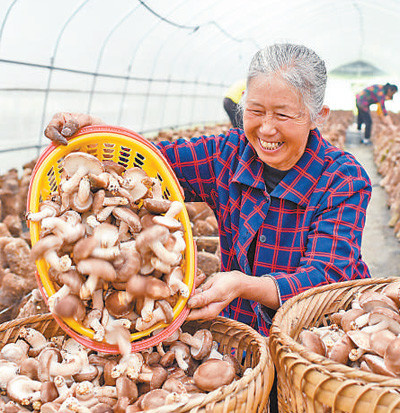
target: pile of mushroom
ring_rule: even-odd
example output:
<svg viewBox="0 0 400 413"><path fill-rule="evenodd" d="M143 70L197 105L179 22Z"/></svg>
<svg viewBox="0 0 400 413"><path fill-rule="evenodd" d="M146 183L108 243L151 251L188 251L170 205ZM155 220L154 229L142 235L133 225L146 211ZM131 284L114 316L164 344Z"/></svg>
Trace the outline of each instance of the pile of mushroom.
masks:
<svg viewBox="0 0 400 413"><path fill-rule="evenodd" d="M5 344L0 353L0 389L3 395L0 399L0 411L15 412L41 411L43 413L64 412L99 413L130 413L144 411L171 404L183 404L196 397L203 398L205 394L242 377L242 367L233 356L220 354L210 331L206 329L199 329L194 335L178 330L166 341L145 351L123 355L107 355L86 349L73 339L62 336L53 337L49 342L39 331L29 327L23 327L16 342Z"/></svg>
<svg viewBox="0 0 400 413"><path fill-rule="evenodd" d="M30 240L25 221L25 209L28 190L31 173L35 162L33 161L22 166L22 173L20 176L17 169L11 169L5 174L0 176L0 297L0 323L13 318L18 314L18 306L22 297L26 296L36 286L35 273L35 265L30 256Z"/></svg>
<svg viewBox="0 0 400 413"><path fill-rule="evenodd" d="M339 148L344 149L345 145L346 137L346 131L348 127L354 120L354 115L352 111L340 110L335 110L330 112L330 114L328 118L320 128L322 136L326 139L331 143Z"/></svg>
<svg viewBox="0 0 400 413"><path fill-rule="evenodd" d="M64 157L62 176L58 187L59 191L41 203L38 212L29 212L26 219L40 223L40 238L31 249L31 255L36 260L43 257L49 265L49 274L57 290L48 300L50 311L60 317L71 317L94 332L93 340L126 346L122 338L130 333L147 330L158 323L170 324L173 317L173 308L179 297L189 297L189 287L184 281L183 258L186 247L182 223L176 218L184 206L181 202L168 200L163 197L161 182L156 178L149 177L144 170L138 167L127 168L112 161L101 161L92 155L80 152L73 152Z"/></svg>
<svg viewBox="0 0 400 413"><path fill-rule="evenodd" d="M389 284L379 292L368 290L362 293L357 293L353 300L349 309L331 314L330 318L332 322L330 325L303 330L299 336L299 342L309 350L329 358L334 361L370 372L400 378L400 281L396 281Z"/></svg>
<svg viewBox="0 0 400 413"><path fill-rule="evenodd" d="M396 238L400 241L400 203L399 186L400 170L399 166L400 154L400 114L389 113L395 127L392 128L385 124L378 116L374 116L374 132L372 136L374 159L378 172L382 177L380 184L385 190L387 194L387 205L390 210L390 218L388 222L388 226L393 228Z"/></svg>

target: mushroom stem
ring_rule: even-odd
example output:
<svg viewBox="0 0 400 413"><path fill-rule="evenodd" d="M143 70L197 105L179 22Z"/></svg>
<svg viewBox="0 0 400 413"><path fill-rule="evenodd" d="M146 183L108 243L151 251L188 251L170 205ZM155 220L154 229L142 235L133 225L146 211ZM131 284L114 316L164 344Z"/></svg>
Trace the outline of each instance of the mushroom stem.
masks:
<svg viewBox="0 0 400 413"><path fill-rule="evenodd" d="M111 375L113 378L117 378L121 376L124 372L130 379L134 380L138 378L140 372L144 362L143 357L141 353L132 353L125 355L121 358L119 362L112 370Z"/></svg>
<svg viewBox="0 0 400 413"><path fill-rule="evenodd" d="M57 302L65 297L70 294L71 290L69 286L65 284L57 291L57 292L48 298L48 305L50 312L54 313L54 308Z"/></svg>
<svg viewBox="0 0 400 413"><path fill-rule="evenodd" d="M155 310L153 312L153 317L149 322L145 322L141 317L136 320L136 330L141 331L145 330L151 327L159 322L171 322L173 315L172 308L165 300L157 301L157 305Z"/></svg>
<svg viewBox="0 0 400 413"><path fill-rule="evenodd" d="M181 267L175 267L170 273L166 275L165 280L170 288L172 293L172 295L179 291L182 296L184 297L188 297L189 295L189 288L183 281L183 272Z"/></svg>
<svg viewBox="0 0 400 413"><path fill-rule="evenodd" d="M141 313L142 320L146 323L151 321L154 315L154 308L155 300L149 297L144 297L144 300L142 309L140 315Z"/></svg>

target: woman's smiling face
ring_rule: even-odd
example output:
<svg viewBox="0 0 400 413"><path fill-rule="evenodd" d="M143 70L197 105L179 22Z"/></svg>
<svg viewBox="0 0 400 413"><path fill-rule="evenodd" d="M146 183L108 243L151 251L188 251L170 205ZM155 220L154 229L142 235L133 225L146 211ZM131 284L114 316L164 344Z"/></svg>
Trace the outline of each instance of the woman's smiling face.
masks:
<svg viewBox="0 0 400 413"><path fill-rule="evenodd" d="M288 170L294 166L304 153L307 143L310 130L317 126L311 121L309 112L303 102L301 95L285 81L281 77L275 76L268 77L264 75L259 75L251 80L246 91L246 98L243 117L245 134L249 141L256 151L260 159L271 167L281 170Z"/></svg>

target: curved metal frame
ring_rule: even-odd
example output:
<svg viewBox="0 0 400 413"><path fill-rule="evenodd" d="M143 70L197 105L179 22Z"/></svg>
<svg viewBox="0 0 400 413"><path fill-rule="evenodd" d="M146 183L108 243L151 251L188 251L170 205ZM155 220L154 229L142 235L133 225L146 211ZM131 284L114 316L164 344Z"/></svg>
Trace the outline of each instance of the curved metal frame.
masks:
<svg viewBox="0 0 400 413"><path fill-rule="evenodd" d="M9 6L5 14L5 16L1 25L0 30L0 49L1 47L2 37L4 28L10 14L12 9L17 2L19 0L14 0Z"/></svg>
<svg viewBox="0 0 400 413"><path fill-rule="evenodd" d="M163 52L162 46L156 51L152 69L149 78L137 79L143 82L148 82L143 109L142 126L144 126L147 117L152 85L154 81L166 83L166 89L161 96L165 103L159 117L160 125L164 124L166 112L165 108L169 98L172 83L181 84L178 94L182 98L178 101L177 112L179 118L188 84L192 85L194 92L189 94L193 99L190 118L193 122L197 101L199 97L197 92L201 84L223 88L227 85L200 80L206 76L208 80L212 74L207 71L211 59L216 65L228 56L233 56L241 48L226 48L226 43L222 45L213 43L210 49L210 39L215 30L209 30L210 35L203 38L197 49L204 52L208 59L203 64L198 61L186 61L186 73L191 73L195 76L190 80L176 80L172 77L176 67L182 61L182 57L196 34L192 34L183 44L169 64L169 71L165 79L152 79ZM118 113L118 124L123 115L125 101L128 91L129 80L133 79L131 75L138 52L147 36L163 23L175 25L177 29L167 36L169 40L180 34L184 30L204 30L207 26L216 28L228 39L237 43L249 42L259 47L256 41L252 38L239 38L246 30L252 28L256 29L265 24L266 18L261 15L250 23L245 25L241 24L237 29L234 36L218 23L220 16L216 16L214 20L191 26L172 22L169 18L185 1L180 2L164 16L159 14L148 6L144 0L138 0L138 4L125 14L116 25L112 27L104 40L98 53L95 71L86 73L93 76L88 105L88 111L92 109L98 76L109 76L105 73L100 73L100 69L106 48L111 38L121 24L128 19L137 8L141 6L152 12L156 17L156 21L135 46L126 71L126 76L115 76L121 79L125 79L124 89L120 92L121 96L120 107ZM41 128L37 147L39 152L42 142L43 130L54 70L68 70L64 68L58 68L54 66L60 43L69 24L80 11L90 0L83 0L69 16L59 31L50 60L50 66L42 66L48 70L48 75L42 110ZM361 59L364 53L365 35L364 6L374 8L378 11L389 13L388 9L375 2L369 1L351 0L346 6L340 7L343 11L358 13L358 29L360 36L359 53ZM9 4L0 26L0 49L4 42L4 32L10 16L18 0L12 0ZM323 5L314 4L309 12L313 15L320 16L319 12L324 9ZM201 10L196 12L196 17L206 9L211 16L216 6L210 3ZM295 4L295 9L302 10L309 5L309 1L303 0ZM276 10L267 15L267 19L274 19L278 14L282 13L282 9ZM399 14L397 10L393 10L394 14ZM25 64L22 62L11 62L18 64ZM223 15L225 19L229 11ZM232 9L232 13L237 11Z"/></svg>
<svg viewBox="0 0 400 413"><path fill-rule="evenodd" d="M48 99L50 91L50 88L54 66L54 63L58 49L59 44L64 33L68 25L79 12L90 0L84 0L71 14L65 22L60 31L57 37L53 51L53 53L50 59L50 66L45 95L42 112L41 127L40 127L38 143L38 156L40 151L41 146L45 120L47 108Z"/></svg>
<svg viewBox="0 0 400 413"><path fill-rule="evenodd" d="M98 74L104 51L111 37L121 25L124 21L128 19L132 13L140 7L140 3L134 7L118 21L115 25L110 31L104 40L99 52L96 64L95 72L93 76L92 84L89 97L87 113L90 113L91 109L94 92L96 84L96 81Z"/></svg>

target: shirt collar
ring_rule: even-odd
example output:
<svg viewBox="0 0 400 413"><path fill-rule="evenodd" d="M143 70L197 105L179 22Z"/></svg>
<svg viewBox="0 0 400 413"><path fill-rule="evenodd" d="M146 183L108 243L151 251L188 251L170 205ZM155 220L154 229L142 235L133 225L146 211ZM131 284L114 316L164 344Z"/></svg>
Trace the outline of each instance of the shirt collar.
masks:
<svg viewBox="0 0 400 413"><path fill-rule="evenodd" d="M310 131L308 142L304 153L298 162L275 188L270 196L286 199L295 203L303 207L307 206L312 192L322 172L324 166L325 148L325 144L317 128ZM266 191L265 185L262 174L263 168L263 163L258 157L253 147L249 144L247 144L238 163L237 167L233 175L233 181L265 191Z"/></svg>

